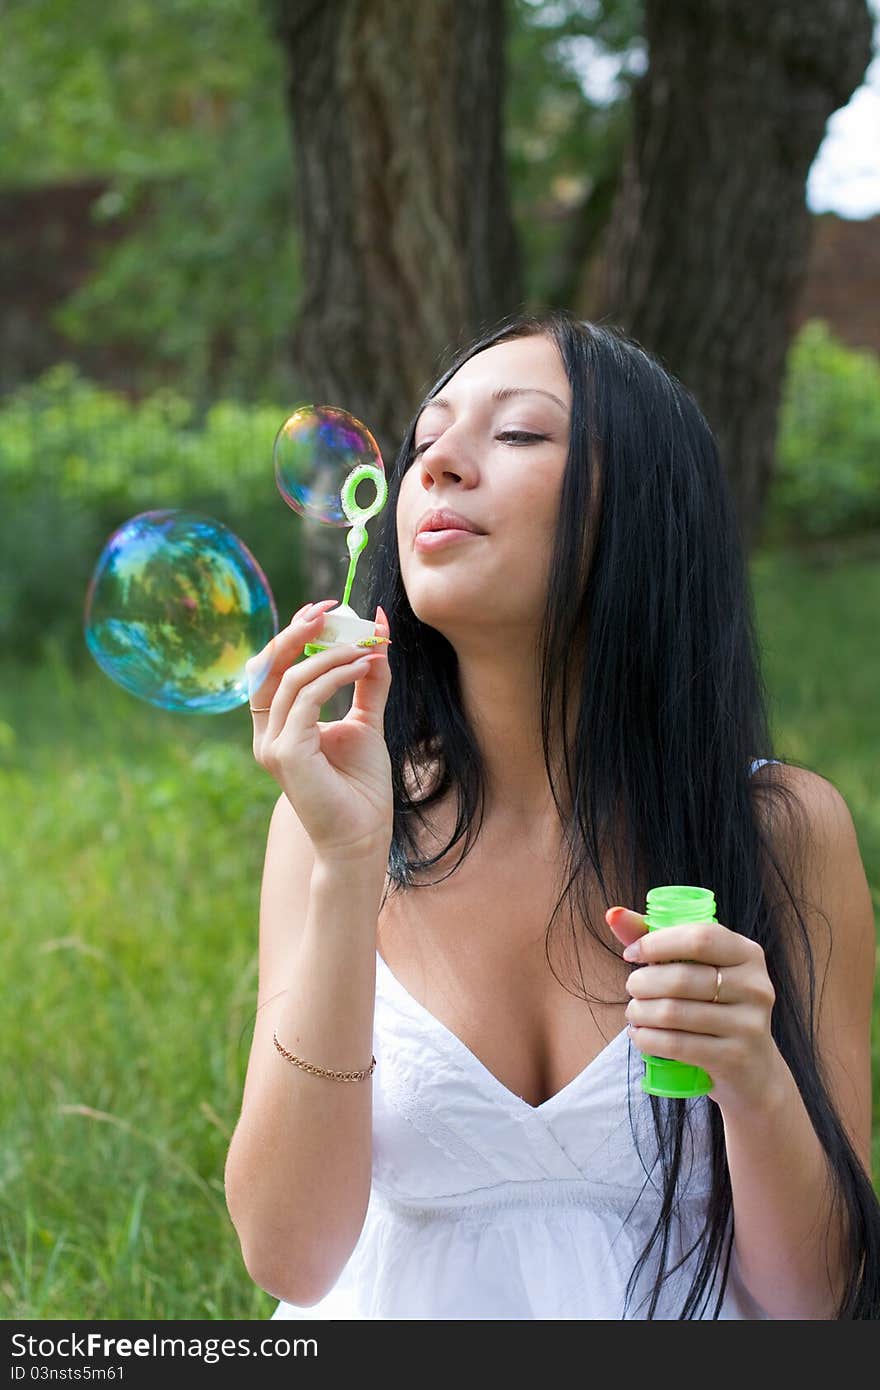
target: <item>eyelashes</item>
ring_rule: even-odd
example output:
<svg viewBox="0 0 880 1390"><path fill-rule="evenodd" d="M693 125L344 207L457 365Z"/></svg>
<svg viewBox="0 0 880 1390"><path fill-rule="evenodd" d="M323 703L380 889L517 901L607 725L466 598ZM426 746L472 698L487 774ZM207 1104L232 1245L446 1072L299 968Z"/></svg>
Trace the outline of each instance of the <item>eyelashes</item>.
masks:
<svg viewBox="0 0 880 1390"><path fill-rule="evenodd" d="M519 444L545 441L549 436L523 431L510 430L502 432L496 437L501 440L507 439ZM412 459L416 459L436 441L430 440L421 443L412 453Z"/></svg>

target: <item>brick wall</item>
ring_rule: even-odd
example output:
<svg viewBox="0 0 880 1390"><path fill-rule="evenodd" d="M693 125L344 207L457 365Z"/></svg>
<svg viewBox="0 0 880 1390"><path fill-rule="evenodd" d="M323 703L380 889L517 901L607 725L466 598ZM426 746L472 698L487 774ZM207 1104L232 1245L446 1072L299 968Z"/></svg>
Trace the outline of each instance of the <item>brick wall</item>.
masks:
<svg viewBox="0 0 880 1390"><path fill-rule="evenodd" d="M29 188L0 189L0 392L33 378L62 359L75 362L92 378L123 390L136 381L139 366L136 356L116 347L88 347L70 343L52 322L52 313L93 271L103 250L126 235L135 220L148 215L146 199L141 209L130 219L96 220L92 209L109 184L105 180L93 179Z"/></svg>
<svg viewBox="0 0 880 1390"><path fill-rule="evenodd" d="M869 349L880 355L880 215L864 220L841 219L831 212L813 216L813 230L808 271L796 319L797 328L808 318L824 318L829 324L834 334L849 346Z"/></svg>

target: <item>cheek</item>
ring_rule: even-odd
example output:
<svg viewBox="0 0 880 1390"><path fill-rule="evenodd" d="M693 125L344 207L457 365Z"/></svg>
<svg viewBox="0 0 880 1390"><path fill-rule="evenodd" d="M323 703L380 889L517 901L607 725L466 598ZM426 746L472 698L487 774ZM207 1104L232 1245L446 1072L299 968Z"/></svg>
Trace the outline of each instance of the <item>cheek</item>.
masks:
<svg viewBox="0 0 880 1390"><path fill-rule="evenodd" d="M402 477L398 493L395 517L395 521L398 544L398 548L402 551L412 536L412 530L415 524L415 515L413 497L413 467L411 466Z"/></svg>
<svg viewBox="0 0 880 1390"><path fill-rule="evenodd" d="M523 478L514 498L535 539L540 537L542 544L549 544L555 532L561 495L562 477L559 468L542 469L534 469Z"/></svg>

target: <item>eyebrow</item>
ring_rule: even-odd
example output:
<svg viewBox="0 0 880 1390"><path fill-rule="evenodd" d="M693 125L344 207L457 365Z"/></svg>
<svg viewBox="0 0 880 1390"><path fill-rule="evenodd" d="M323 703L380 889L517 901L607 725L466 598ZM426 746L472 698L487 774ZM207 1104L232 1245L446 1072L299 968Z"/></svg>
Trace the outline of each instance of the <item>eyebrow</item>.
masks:
<svg viewBox="0 0 880 1390"><path fill-rule="evenodd" d="M538 388L504 387L491 392L491 400L504 401L522 395L532 393L540 394L549 398L567 412L568 408L562 400L551 392ZM436 407L446 410L451 410L452 406L448 399L441 396L435 396L425 402L419 414L419 419L424 411L430 407Z"/></svg>

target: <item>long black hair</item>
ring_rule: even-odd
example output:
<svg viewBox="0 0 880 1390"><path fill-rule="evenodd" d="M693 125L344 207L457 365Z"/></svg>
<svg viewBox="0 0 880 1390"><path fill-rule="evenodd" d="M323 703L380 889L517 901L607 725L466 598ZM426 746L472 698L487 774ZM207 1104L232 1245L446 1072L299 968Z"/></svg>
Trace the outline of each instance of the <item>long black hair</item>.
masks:
<svg viewBox="0 0 880 1390"><path fill-rule="evenodd" d="M478 743L462 707L455 650L442 634L415 617L402 582L396 532L396 504L402 476L412 462L416 419L424 405L470 357L504 340L542 333L557 345L572 389L569 451L563 478L540 640L542 739L546 769L565 834L567 881L548 924L547 939L563 903L569 902L573 937L588 930L610 952L620 953L604 922L590 920L589 888L607 903L643 904L649 885L668 883L709 884L715 893L718 919L762 946L775 994L771 1033L796 1082L824 1152L849 1236L848 1281L835 1316L849 1320L880 1317L880 1203L829 1094L816 1048L816 982L799 870L806 848L806 821L799 799L773 763L750 776L752 758L774 758L753 603L739 524L713 433L692 395L657 359L620 331L556 312L508 317L459 352L421 402L398 452L376 538L366 612L381 602L390 619L392 680L384 720L393 778L394 822L388 869L395 892L419 886L416 876L436 865L463 836L462 861L480 832L474 818L485 803L485 774ZM718 1318L728 1278L733 1238L732 1196L720 1110L706 1098L711 1186L681 1319L709 1316ZM645 1316L656 1313L663 1282L673 1271L671 1234L688 1125L685 1102L650 1098L663 1178L660 1215L629 1281L626 1304L651 1256L657 1271ZM459 808L450 843L430 857L420 857L416 822L452 788ZM784 817L790 854L777 854L770 826ZM558 735L573 728L563 739L563 786L556 785Z"/></svg>

